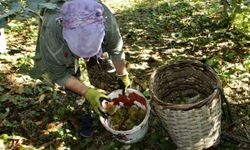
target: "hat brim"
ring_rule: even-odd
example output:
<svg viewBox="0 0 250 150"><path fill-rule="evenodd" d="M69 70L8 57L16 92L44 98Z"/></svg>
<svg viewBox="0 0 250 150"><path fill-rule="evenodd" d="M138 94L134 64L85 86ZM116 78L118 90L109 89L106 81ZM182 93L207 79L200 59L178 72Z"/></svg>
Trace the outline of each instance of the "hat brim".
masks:
<svg viewBox="0 0 250 150"><path fill-rule="evenodd" d="M88 25L82 26L84 27L80 26L79 27L70 29L68 28L63 28L63 36L67 43L71 51L76 55L80 57L87 58L93 57L94 56L98 54L101 48L104 37L105 36L104 25L96 22L97 23L92 23Z"/></svg>

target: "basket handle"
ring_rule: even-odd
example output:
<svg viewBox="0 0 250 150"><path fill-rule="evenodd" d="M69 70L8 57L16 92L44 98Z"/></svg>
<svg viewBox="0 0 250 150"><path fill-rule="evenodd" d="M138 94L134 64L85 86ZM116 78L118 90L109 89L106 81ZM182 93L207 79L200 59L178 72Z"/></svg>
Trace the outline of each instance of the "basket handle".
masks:
<svg viewBox="0 0 250 150"><path fill-rule="evenodd" d="M223 114L222 113L222 118L226 118L225 119L228 123L232 124L233 121L231 113L231 109L229 105L229 103L225 96L224 91L222 87L221 83L217 83L217 86L216 84L215 89L218 89L219 92L221 97L222 112ZM211 71L212 72L216 73L217 72L206 63L203 63L203 68ZM220 81L219 77L217 76L216 75L217 81Z"/></svg>
<svg viewBox="0 0 250 150"><path fill-rule="evenodd" d="M223 113L222 118L225 118L226 122L230 123L231 124L233 123L232 118L231 109L228 101L225 96L224 91L222 87L216 86L215 89L218 89L221 97L222 113Z"/></svg>

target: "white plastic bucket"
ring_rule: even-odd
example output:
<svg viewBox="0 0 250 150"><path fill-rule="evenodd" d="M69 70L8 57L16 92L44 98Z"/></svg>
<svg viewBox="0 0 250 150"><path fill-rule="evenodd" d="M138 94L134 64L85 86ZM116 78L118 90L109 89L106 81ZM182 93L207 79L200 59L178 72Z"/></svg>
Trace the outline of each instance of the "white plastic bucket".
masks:
<svg viewBox="0 0 250 150"><path fill-rule="evenodd" d="M144 96L143 94L138 91L134 89L127 89L126 94L127 96L129 93L133 93L133 92L144 98L145 102L145 104L143 104L137 101L134 104L143 109L146 110L146 114L145 117L142 122L138 125L134 127L130 130L123 131L115 130L110 127L110 121L111 121L110 117L106 118L100 117L100 120L103 126L110 132L111 132L115 139L121 142L128 144L134 143L140 141L145 135L148 129L148 120L150 115L150 111L151 107L150 108L149 102ZM119 94L122 94L122 90L116 90L109 94L109 96L111 99L118 98Z"/></svg>

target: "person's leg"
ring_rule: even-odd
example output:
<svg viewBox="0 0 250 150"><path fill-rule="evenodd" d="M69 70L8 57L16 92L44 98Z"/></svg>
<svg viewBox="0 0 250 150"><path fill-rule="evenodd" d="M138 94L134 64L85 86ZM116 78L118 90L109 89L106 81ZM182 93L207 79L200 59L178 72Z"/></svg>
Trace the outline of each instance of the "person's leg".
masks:
<svg viewBox="0 0 250 150"><path fill-rule="evenodd" d="M103 90L109 92L113 91L117 89L117 79L115 71L115 69L113 66L111 61L107 59L97 60L97 59L93 57L86 61L87 70L89 78L89 82L94 86Z"/></svg>

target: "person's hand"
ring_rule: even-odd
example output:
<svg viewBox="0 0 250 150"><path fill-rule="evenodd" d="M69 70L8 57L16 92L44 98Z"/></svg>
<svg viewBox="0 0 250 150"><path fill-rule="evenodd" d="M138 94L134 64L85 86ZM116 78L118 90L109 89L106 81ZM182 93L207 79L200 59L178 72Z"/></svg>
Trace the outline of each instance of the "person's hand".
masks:
<svg viewBox="0 0 250 150"><path fill-rule="evenodd" d="M94 88L89 88L86 93L85 96L85 97L91 105L96 113L99 115L105 114L105 111L101 104L103 100L111 101L110 100L108 96L107 96L99 90Z"/></svg>
<svg viewBox="0 0 250 150"><path fill-rule="evenodd" d="M123 91L124 93L130 85L131 84L128 74L124 74L126 75L116 75L118 76L118 80L119 88L121 88Z"/></svg>

